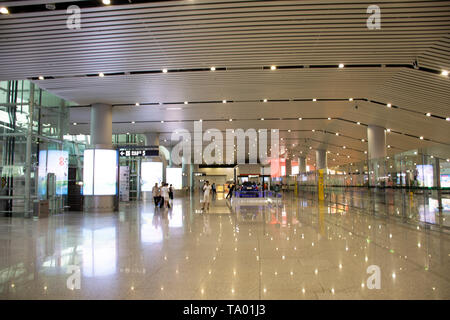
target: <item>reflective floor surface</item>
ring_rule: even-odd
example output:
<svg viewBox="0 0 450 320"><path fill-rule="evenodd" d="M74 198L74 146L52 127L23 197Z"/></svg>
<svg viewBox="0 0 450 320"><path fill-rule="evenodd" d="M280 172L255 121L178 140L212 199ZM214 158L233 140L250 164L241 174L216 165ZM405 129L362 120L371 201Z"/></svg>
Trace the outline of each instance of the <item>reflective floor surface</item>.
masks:
<svg viewBox="0 0 450 320"><path fill-rule="evenodd" d="M432 230L425 224L409 224L390 217L379 217L364 213L349 206L334 204L319 204L309 198L295 198L290 192L280 199L242 199L224 200L221 194L211 204L210 211L202 212L198 195L175 199L171 209L155 209L152 202L121 204L119 212L110 214L68 213L38 220L30 220L19 218L0 218L0 299L450 299L450 235L445 229Z"/></svg>

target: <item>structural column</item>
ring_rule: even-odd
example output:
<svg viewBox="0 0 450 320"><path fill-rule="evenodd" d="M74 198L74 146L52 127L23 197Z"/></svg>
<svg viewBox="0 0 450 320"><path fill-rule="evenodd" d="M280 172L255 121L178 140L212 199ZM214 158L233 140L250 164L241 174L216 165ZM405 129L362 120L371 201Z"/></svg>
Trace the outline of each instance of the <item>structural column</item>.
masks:
<svg viewBox="0 0 450 320"><path fill-rule="evenodd" d="M101 148L112 149L112 105L102 104L98 103L91 106L90 139L91 137L90 145L94 148Z"/></svg>
<svg viewBox="0 0 450 320"><path fill-rule="evenodd" d="M316 150L316 168L319 169L327 169L327 154L326 150Z"/></svg>
<svg viewBox="0 0 450 320"><path fill-rule="evenodd" d="M368 162L369 172L369 181L370 185L375 186L383 186L386 184L385 169L385 157L387 156L386 147L386 133L385 128L375 125L368 125L367 133L368 143L368 156L369 164Z"/></svg>
<svg viewBox="0 0 450 320"><path fill-rule="evenodd" d="M385 128L379 126L373 125L369 125L367 130L368 144L368 152L369 160L387 157L386 148L386 133Z"/></svg>
<svg viewBox="0 0 450 320"><path fill-rule="evenodd" d="M97 103L91 105L90 139L90 149L113 149L112 140L112 106L107 104ZM115 195L86 195L85 197L84 209L88 212L109 212L117 210L117 194ZM94 182L94 191L95 189L95 180ZM96 170L94 166L94 172Z"/></svg>
<svg viewBox="0 0 450 320"><path fill-rule="evenodd" d="M299 156L298 162L299 160L299 173L306 173L306 157L302 157L304 156L300 157Z"/></svg>
<svg viewBox="0 0 450 320"><path fill-rule="evenodd" d="M291 176L292 170L291 160L286 157L285 162L285 174L287 178L288 181L290 174Z"/></svg>

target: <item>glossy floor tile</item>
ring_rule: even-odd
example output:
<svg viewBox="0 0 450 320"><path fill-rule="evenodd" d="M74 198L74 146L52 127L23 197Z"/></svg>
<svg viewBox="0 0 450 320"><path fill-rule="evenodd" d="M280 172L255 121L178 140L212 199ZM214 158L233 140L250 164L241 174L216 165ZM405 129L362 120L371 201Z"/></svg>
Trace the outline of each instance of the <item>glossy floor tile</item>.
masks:
<svg viewBox="0 0 450 320"><path fill-rule="evenodd" d="M0 218L0 299L450 299L450 236L446 229L430 230L426 224L410 224L394 218L375 216L350 207L333 204L319 204L310 197L295 198L291 192L279 199L234 199L230 202L220 197L213 201L209 211L203 212L198 195L175 199L171 209L155 209L151 202L122 203L119 212L106 214L68 213L38 220L30 220L19 218ZM367 272L369 265L379 269L380 290L367 288L375 281L367 281L373 274Z"/></svg>

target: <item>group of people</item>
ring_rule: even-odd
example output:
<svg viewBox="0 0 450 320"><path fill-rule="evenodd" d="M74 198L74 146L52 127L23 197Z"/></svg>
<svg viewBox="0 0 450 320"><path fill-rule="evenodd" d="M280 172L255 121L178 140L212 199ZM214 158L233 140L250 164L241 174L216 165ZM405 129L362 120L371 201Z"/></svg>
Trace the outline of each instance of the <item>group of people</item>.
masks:
<svg viewBox="0 0 450 320"><path fill-rule="evenodd" d="M167 183L162 183L161 187L158 186L158 183L155 183L154 187L152 189L152 195L154 200L155 208L159 206L161 208L171 208L170 201L174 199L173 198L173 187L171 183L170 185Z"/></svg>

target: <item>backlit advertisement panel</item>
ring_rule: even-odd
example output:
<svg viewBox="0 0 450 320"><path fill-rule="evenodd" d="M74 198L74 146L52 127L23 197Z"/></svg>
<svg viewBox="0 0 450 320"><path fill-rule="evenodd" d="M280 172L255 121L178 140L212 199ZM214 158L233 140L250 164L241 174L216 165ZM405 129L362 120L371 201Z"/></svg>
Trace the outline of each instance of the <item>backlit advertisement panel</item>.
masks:
<svg viewBox="0 0 450 320"><path fill-rule="evenodd" d="M182 189L182 168L166 168L166 181L169 185L172 184L174 189L178 190L181 189Z"/></svg>
<svg viewBox="0 0 450 320"><path fill-rule="evenodd" d="M151 191L156 182L160 186L163 179L163 166L162 162L141 162L141 172L142 186L141 191Z"/></svg>
<svg viewBox="0 0 450 320"><path fill-rule="evenodd" d="M432 187L433 185L433 165L416 165L416 167L418 174L417 178L419 182L419 186L424 187Z"/></svg>
<svg viewBox="0 0 450 320"><path fill-rule="evenodd" d="M94 150L90 149L91 150L85 150L84 153L84 157L83 178L83 194L86 195L93 195L93 183L94 161Z"/></svg>
<svg viewBox="0 0 450 320"><path fill-rule="evenodd" d="M118 156L116 150L100 149L90 149L84 151L83 194L86 195L115 195L117 192L117 170Z"/></svg>
<svg viewBox="0 0 450 320"><path fill-rule="evenodd" d="M94 166L94 195L115 195L117 192L117 151L115 150L95 149Z"/></svg>
<svg viewBox="0 0 450 320"><path fill-rule="evenodd" d="M38 191L40 196L44 198L47 193L47 173L54 173L56 180L56 195L66 195L68 191L68 151L56 150L41 150L39 154L38 181L39 179L38 187Z"/></svg>

